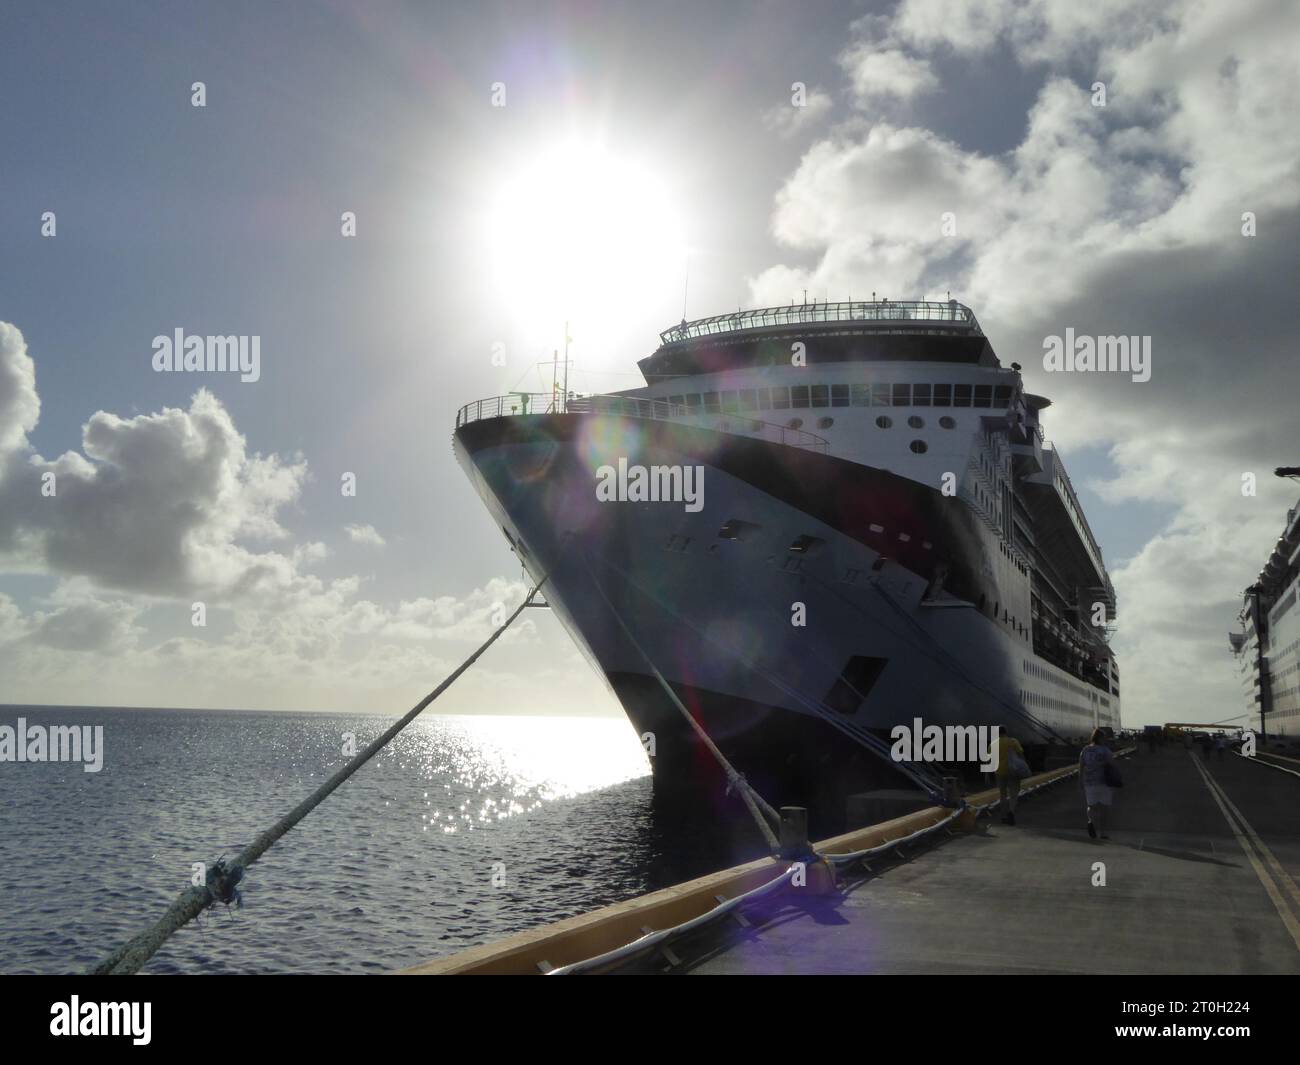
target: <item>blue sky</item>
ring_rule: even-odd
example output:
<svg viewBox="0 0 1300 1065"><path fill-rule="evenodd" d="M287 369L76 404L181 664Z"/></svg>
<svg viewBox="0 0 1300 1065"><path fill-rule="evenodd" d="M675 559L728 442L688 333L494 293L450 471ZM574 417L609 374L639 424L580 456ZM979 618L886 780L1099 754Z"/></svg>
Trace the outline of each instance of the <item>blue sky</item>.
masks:
<svg viewBox="0 0 1300 1065"><path fill-rule="evenodd" d="M605 263L601 305L537 306L484 235L503 188L568 144L630 163L657 182L689 246L692 316L809 295L953 295L972 305L1004 362L1024 362L1030 386L1056 400L1048 418L1119 586L1127 711L1155 720L1197 690L1233 706L1238 696L1223 634L1295 495L1267 471L1299 460L1293 411L1295 246L1300 148L1283 103L1296 97L1294 8L1261 0L1222 11L1196 5L910 0L897 4L131 4L8 3L0 17L0 321L11 323L0 399L0 497L0 701L398 710L485 635L492 604L523 593L512 557L452 459L449 434L461 403L543 381L531 366L559 343L569 314L581 390L634 386L635 364L681 314L684 259L647 272ZM539 613L447 706L449 710L615 711L554 620ZM1041 374L1041 338L1064 328L1152 335L1156 370L1148 385ZM262 337L262 379L152 372L151 339L174 330ZM58 519L17 491L38 466L62 464L71 486ZM116 470L122 512L93 544L85 524L104 514L105 464ZM189 510L159 505L158 484L175 476L193 489ZM930 220L955 210L962 238L942 244ZM201 459L181 455L199 425L211 447ZM1241 497L1240 473L1254 470L1261 495ZM809 107L790 109L793 82L808 86ZM1096 79L1111 90L1104 110L1088 101ZM210 607L205 629L189 624L194 600ZM357 237L340 235L341 212L357 213ZM1241 236L1241 212L1258 214L1258 235ZM339 494L342 472L357 473L357 497ZM57 236L41 236L42 212L56 212ZM192 82L205 82L207 106L191 107ZM506 84L507 106L491 106L492 83Z"/></svg>

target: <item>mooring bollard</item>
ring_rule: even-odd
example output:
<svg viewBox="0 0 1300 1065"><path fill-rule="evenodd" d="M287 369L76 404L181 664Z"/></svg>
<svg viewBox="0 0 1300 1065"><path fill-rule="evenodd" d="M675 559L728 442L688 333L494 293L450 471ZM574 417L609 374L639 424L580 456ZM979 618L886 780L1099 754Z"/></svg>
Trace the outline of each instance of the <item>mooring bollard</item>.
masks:
<svg viewBox="0 0 1300 1065"><path fill-rule="evenodd" d="M808 820L807 809L802 807L789 806L780 808L780 816L779 855L785 859L795 859L806 858L812 849L808 839Z"/></svg>

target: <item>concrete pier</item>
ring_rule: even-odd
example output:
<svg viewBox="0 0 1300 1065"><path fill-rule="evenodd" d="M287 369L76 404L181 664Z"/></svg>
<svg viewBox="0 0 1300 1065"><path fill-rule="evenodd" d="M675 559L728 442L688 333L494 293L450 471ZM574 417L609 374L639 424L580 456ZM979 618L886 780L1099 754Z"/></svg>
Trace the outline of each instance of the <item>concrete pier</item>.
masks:
<svg viewBox="0 0 1300 1065"><path fill-rule="evenodd" d="M711 973L1122 973L1139 974L1300 973L1300 779L1228 754L1221 760L1171 745L1123 760L1126 786L1118 793L1107 842L1089 840L1077 781L1070 780L1022 804L1015 827L982 818L978 832L957 837L912 856L878 863L874 875L847 881L841 898L798 898L788 895L749 915L752 928L728 932L680 971ZM1104 886L1099 885L1095 863L1104 863Z"/></svg>

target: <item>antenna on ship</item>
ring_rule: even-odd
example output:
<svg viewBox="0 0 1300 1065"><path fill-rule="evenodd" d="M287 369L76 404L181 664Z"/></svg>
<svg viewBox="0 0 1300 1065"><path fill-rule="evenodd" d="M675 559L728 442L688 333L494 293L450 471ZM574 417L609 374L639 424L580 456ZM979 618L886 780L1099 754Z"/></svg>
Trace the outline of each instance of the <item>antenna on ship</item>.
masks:
<svg viewBox="0 0 1300 1065"><path fill-rule="evenodd" d="M685 254L683 304L682 323L687 322L687 309L689 285L689 250Z"/></svg>

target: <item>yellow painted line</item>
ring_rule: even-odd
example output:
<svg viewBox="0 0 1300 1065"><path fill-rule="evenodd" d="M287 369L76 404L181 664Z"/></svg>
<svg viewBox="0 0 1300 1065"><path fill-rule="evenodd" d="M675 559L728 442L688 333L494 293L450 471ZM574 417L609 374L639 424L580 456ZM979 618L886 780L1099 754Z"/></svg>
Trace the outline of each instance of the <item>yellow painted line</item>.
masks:
<svg viewBox="0 0 1300 1065"><path fill-rule="evenodd" d="M1268 894L1299 951L1300 947L1300 924L1290 910L1278 887L1255 853L1250 840L1237 825L1225 802L1227 795L1220 797L1221 791L1201 764L1194 753L1188 752L1193 764L1202 778L1246 856L1249 860L1258 878Z"/></svg>
<svg viewBox="0 0 1300 1065"><path fill-rule="evenodd" d="M1300 890L1289 874L1276 858L1271 850L1258 835L1237 806L1232 801L1220 784L1215 780L1214 785L1219 791L1224 802L1238 819L1242 827L1260 852L1272 867L1280 882L1287 890L1298 907L1300 907Z"/></svg>

